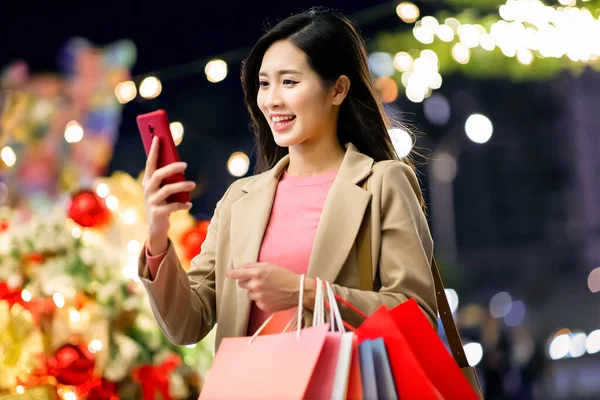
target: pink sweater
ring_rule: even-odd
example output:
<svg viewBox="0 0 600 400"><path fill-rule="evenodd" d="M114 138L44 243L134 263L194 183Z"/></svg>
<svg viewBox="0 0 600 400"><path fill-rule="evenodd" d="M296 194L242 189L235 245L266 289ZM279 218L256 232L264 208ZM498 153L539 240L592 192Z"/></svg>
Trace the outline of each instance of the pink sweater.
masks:
<svg viewBox="0 0 600 400"><path fill-rule="evenodd" d="M298 274L306 274L316 232L325 200L332 183L337 175L337 171L333 171L315 176L293 176L285 173L279 182L274 200L270 218L264 236L257 262L268 262L288 269ZM261 310L253 303L251 307L247 333L251 336L270 315ZM151 277L156 276L160 263L165 255L150 256L146 249L146 254ZM291 317L295 309L281 314L283 318Z"/></svg>

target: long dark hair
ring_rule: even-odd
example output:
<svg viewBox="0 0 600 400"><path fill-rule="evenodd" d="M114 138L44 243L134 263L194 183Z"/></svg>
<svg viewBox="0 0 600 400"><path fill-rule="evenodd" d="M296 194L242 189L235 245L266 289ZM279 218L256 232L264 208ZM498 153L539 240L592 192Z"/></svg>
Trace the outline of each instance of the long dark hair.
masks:
<svg viewBox="0 0 600 400"><path fill-rule="evenodd" d="M340 76L345 75L352 81L347 96L341 106L338 121L337 132L340 143L353 143L359 151L371 157L376 161L398 159L387 130L391 127L391 121L384 111L382 103L377 93L369 70L366 50L363 38L357 28L348 18L337 12L321 8L314 8L308 11L288 17L279 23L260 38L244 61L242 68L242 83L246 105L249 111L255 136L257 156L256 172L262 172L271 168L287 153L289 149L278 146L275 142L268 123L259 108L257 101L259 86L258 74L264 54L273 43L282 40L289 40L306 54L310 66L321 78L324 85L329 86L334 84Z"/></svg>

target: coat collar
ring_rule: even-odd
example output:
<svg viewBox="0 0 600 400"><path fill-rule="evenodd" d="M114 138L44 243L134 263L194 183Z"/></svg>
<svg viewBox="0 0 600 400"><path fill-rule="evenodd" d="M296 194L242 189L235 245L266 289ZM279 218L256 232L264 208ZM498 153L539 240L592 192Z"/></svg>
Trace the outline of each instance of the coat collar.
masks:
<svg viewBox="0 0 600 400"><path fill-rule="evenodd" d="M338 172L337 179L341 179L354 184L360 183L371 173L371 169L374 162L372 158L360 152L351 142L345 145L346 151ZM289 154L278 161L276 165L253 180L250 180L240 189L247 193L266 184L270 184L274 180L278 182L283 172L289 163Z"/></svg>
<svg viewBox="0 0 600 400"><path fill-rule="evenodd" d="M357 234L371 198L371 193L356 185L371 174L373 159L359 152L353 144L349 143L337 176L332 185L326 199L316 233L307 273L308 277L319 277L324 280L334 282L343 266L356 239ZM285 168L289 163L289 156L285 156L270 170L250 180L241 188L246 194L232 205L230 237L233 267L238 268L246 263L257 261L262 241L269 219L279 179ZM238 286L236 331L236 335L242 336L246 334L250 305L246 292Z"/></svg>

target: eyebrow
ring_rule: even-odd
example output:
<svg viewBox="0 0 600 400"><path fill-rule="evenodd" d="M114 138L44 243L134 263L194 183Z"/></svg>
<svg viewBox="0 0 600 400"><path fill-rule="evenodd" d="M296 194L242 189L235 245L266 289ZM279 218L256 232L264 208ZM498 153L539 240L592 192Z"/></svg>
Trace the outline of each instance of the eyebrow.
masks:
<svg viewBox="0 0 600 400"><path fill-rule="evenodd" d="M286 70L281 70L277 71L276 75L282 75L289 74L302 75L302 73L300 71L292 69L284 69ZM257 75L262 76L267 76L269 75L265 72L262 71Z"/></svg>

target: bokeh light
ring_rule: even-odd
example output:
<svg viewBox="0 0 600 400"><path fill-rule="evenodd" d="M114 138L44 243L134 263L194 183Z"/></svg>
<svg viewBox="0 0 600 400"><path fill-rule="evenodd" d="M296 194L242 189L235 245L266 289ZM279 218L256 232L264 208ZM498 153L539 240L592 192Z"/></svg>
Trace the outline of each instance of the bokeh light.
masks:
<svg viewBox="0 0 600 400"><path fill-rule="evenodd" d="M151 76L144 79L140 85L139 92L142 97L146 99L152 99L158 97L162 91L162 84L160 80L156 77Z"/></svg>
<svg viewBox="0 0 600 400"><path fill-rule="evenodd" d="M215 59L208 62L205 68L205 72L208 82L216 83L224 80L228 73L228 68L227 63L223 60L219 59Z"/></svg>
<svg viewBox="0 0 600 400"><path fill-rule="evenodd" d="M469 116L465 124L465 131L467 135L473 142L481 144L486 143L491 138L493 131L493 126L491 121L485 115L479 114L473 114Z"/></svg>
<svg viewBox="0 0 600 400"><path fill-rule="evenodd" d="M249 167L249 158L245 153L241 152L234 152L229 158L227 165L228 170L231 175L237 177L241 177L245 175L248 171Z"/></svg>

